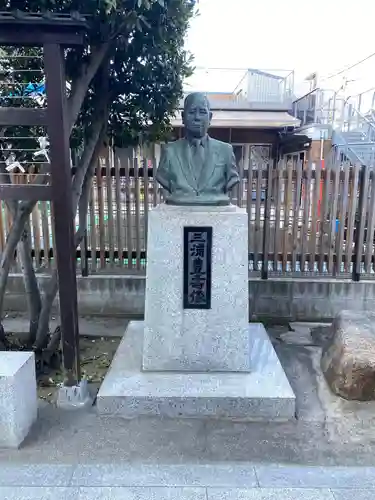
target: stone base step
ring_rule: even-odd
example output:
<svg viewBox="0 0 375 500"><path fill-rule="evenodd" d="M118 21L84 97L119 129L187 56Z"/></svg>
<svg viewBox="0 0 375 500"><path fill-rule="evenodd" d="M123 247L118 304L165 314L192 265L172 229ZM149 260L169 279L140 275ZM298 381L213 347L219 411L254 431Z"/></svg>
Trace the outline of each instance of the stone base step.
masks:
<svg viewBox="0 0 375 500"><path fill-rule="evenodd" d="M249 336L252 372L248 373L232 372L191 373L181 372L148 372L141 371L144 323L134 321L130 323L97 396L97 409L100 415L120 416L129 419L141 416L158 416L172 418L187 418L234 419L244 421L289 420L295 418L295 396L270 340L262 324L249 324Z"/></svg>

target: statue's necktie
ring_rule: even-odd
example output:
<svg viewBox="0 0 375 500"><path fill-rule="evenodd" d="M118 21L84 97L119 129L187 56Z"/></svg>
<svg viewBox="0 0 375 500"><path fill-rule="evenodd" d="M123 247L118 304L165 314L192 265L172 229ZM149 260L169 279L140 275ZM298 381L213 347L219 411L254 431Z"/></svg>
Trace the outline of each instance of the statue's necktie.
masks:
<svg viewBox="0 0 375 500"><path fill-rule="evenodd" d="M204 147L201 142L202 141L195 141L193 145L193 149L192 153L193 166L196 179L198 181L202 171L204 163Z"/></svg>

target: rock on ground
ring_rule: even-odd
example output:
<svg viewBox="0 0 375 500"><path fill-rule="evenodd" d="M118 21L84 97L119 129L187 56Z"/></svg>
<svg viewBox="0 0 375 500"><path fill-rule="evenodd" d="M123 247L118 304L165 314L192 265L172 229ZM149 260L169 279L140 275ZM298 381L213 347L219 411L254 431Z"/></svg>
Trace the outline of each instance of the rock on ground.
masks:
<svg viewBox="0 0 375 500"><path fill-rule="evenodd" d="M323 348L321 366L323 373L329 386L334 393L348 400L368 401L375 400L375 313L365 312L342 311L335 319L332 326L332 335Z"/></svg>

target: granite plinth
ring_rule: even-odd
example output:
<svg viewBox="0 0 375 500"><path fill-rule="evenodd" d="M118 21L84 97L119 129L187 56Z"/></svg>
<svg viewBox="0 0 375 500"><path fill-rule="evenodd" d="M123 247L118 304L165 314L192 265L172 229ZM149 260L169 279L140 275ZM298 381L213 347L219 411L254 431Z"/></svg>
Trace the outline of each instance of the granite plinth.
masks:
<svg viewBox="0 0 375 500"><path fill-rule="evenodd" d="M264 328L262 324L251 324L247 326L247 337L249 357L250 373L231 373L225 372L209 373L159 372L141 371L144 322L131 322L100 388L97 398L97 409L100 414L123 417L129 419L141 416L157 416L175 418L208 418L235 419L247 421L270 420L289 420L295 417L295 397L283 369Z"/></svg>
<svg viewBox="0 0 375 500"><path fill-rule="evenodd" d="M185 207L160 205L149 213L148 230L147 265L144 341L143 352L143 369L151 371L185 371L189 372L210 371L246 372L250 370L249 360L248 325L249 318L248 301L248 218L245 210L231 205L224 207ZM212 227L212 262L211 309L183 309L183 235L184 227L197 227Z"/></svg>
<svg viewBox="0 0 375 500"><path fill-rule="evenodd" d="M7 352L0 352L0 447L11 448L17 448L24 440L37 417L37 391L34 354L31 352Z"/></svg>

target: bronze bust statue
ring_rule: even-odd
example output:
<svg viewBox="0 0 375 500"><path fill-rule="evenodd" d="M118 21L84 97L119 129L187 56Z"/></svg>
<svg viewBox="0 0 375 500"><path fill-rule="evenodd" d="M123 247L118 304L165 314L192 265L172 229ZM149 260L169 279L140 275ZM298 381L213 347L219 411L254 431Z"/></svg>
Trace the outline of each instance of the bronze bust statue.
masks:
<svg viewBox="0 0 375 500"><path fill-rule="evenodd" d="M205 94L199 93L193 93L186 96L182 118L185 130L185 138L166 144L163 149L156 175L156 179L168 193L166 203L176 205L226 205L230 203L228 193L239 181L234 153L231 145L214 139L208 136L207 132L212 118L209 102Z"/></svg>

